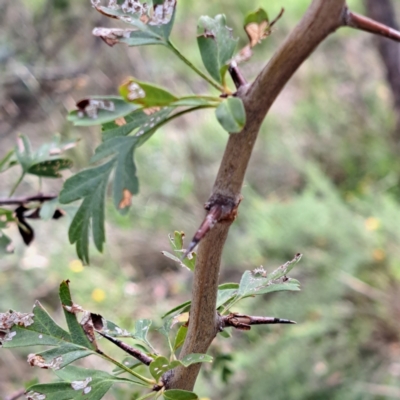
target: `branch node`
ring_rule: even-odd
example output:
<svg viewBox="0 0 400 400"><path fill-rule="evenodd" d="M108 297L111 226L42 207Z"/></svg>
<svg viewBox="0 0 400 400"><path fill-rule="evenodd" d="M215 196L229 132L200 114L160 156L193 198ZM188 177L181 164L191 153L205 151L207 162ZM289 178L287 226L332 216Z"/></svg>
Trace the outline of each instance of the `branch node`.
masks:
<svg viewBox="0 0 400 400"><path fill-rule="evenodd" d="M240 195L237 201L231 198L220 195L213 195L210 199L204 206L204 207L208 212L182 257L182 260L186 258L188 254L192 252L197 245L215 225L216 223L225 221L232 222L236 219L239 205L242 199Z"/></svg>

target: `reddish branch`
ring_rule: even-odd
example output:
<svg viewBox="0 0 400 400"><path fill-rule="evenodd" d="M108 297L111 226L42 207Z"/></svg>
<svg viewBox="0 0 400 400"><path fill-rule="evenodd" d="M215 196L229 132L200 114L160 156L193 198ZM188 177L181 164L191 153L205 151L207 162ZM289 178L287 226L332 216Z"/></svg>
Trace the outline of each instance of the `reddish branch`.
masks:
<svg viewBox="0 0 400 400"><path fill-rule="evenodd" d="M18 197L12 198L0 199L0 206L9 205L22 205L27 204L33 202L43 202L50 201L58 197L57 195L50 195L38 194L38 195L26 197Z"/></svg>
<svg viewBox="0 0 400 400"><path fill-rule="evenodd" d="M98 330L96 330L96 332L123 350L128 354L132 356L144 364L148 366L153 360L153 358L148 356L144 353L137 349L113 337Z"/></svg>

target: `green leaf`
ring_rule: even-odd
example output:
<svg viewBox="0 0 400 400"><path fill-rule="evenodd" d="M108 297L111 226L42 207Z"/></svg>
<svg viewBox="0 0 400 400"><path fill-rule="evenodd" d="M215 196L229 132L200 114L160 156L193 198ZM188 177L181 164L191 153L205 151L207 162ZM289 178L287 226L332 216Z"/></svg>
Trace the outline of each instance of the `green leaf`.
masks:
<svg viewBox="0 0 400 400"><path fill-rule="evenodd" d="M56 372L57 376L66 382L61 382L46 384L39 384L31 386L27 390L27 395L35 399L58 400L82 399L87 400L99 400L104 396L114 383L135 383L134 381L118 378L101 371L70 366ZM43 394L46 397L38 397Z"/></svg>
<svg viewBox="0 0 400 400"><path fill-rule="evenodd" d="M262 8L260 8L255 11L247 14L244 20L244 26L246 26L251 23L261 24L263 22L268 22L269 18L267 12Z"/></svg>
<svg viewBox="0 0 400 400"><path fill-rule="evenodd" d="M297 254L294 259L285 263L270 274L266 276L265 271L246 271L243 275L241 279L238 292L238 296L242 297L264 294L276 291L285 291L283 290L295 291L300 290L298 286L299 282L293 279L285 278L287 273L291 271L295 264L299 262L302 256L301 254Z"/></svg>
<svg viewBox="0 0 400 400"><path fill-rule="evenodd" d="M267 279L271 281L279 279L283 277L289 273L294 267L297 263L299 263L302 257L302 255L303 254L297 253L293 259L289 261L277 268L277 269L267 276Z"/></svg>
<svg viewBox="0 0 400 400"><path fill-rule="evenodd" d="M139 192L139 183L136 174L136 167L133 158L134 150L139 141L139 137L116 137L111 139L99 146L91 160L92 163L112 155L114 156L112 161L115 165L115 170L113 182L113 197L115 208L122 213L127 213L131 203L131 197Z"/></svg>
<svg viewBox="0 0 400 400"><path fill-rule="evenodd" d="M92 32L94 36L97 36L104 40L109 46L113 46L118 43L123 43L131 47L137 46L150 45L166 45L166 42L159 36L153 33L148 31L144 32L131 29L107 28L100 27L96 28Z"/></svg>
<svg viewBox="0 0 400 400"><path fill-rule="evenodd" d="M179 329L176 335L174 344L173 349L175 351L182 346L185 340L187 333L187 326L182 325Z"/></svg>
<svg viewBox="0 0 400 400"><path fill-rule="evenodd" d="M160 356L156 358L150 363L149 370L151 374L157 382L161 377L164 373L174 368L175 366L176 365L171 365L169 361L166 357L162 356Z"/></svg>
<svg viewBox="0 0 400 400"><path fill-rule="evenodd" d="M4 208L0 208L0 228L7 228L9 224L9 223L16 222L17 222L16 217L15 219L13 211Z"/></svg>
<svg viewBox="0 0 400 400"><path fill-rule="evenodd" d="M246 122L246 115L243 103L241 99L236 97L229 97L218 106L216 110L216 116L218 121L225 130L230 133L237 133L241 132Z"/></svg>
<svg viewBox="0 0 400 400"><path fill-rule="evenodd" d="M163 319L173 314L178 312L181 313L188 311L190 309L191 301L187 301L175 307L162 316Z"/></svg>
<svg viewBox="0 0 400 400"><path fill-rule="evenodd" d="M65 159L54 159L42 162L33 165L25 172L35 175L45 177L54 178L58 178L62 176L59 171L71 168L73 164L71 160Z"/></svg>
<svg viewBox="0 0 400 400"><path fill-rule="evenodd" d="M105 193L110 173L115 162L114 159L98 167L85 170L68 179L65 183L59 198L61 203L65 204L83 198L84 199L71 224L69 230L69 239L72 244L76 243L77 253L80 259L85 263L89 263L89 228L92 227L92 232L95 245L100 252L105 241L104 216Z"/></svg>
<svg viewBox="0 0 400 400"><path fill-rule="evenodd" d="M236 290L238 289L224 289L222 290L218 290L217 297L217 302L216 307L217 309L232 299L236 297L238 291Z"/></svg>
<svg viewBox="0 0 400 400"><path fill-rule="evenodd" d="M0 173L5 171L18 163L13 158L15 154L15 150L13 149L12 148L0 161Z"/></svg>
<svg viewBox="0 0 400 400"><path fill-rule="evenodd" d="M227 65L232 58L234 54L237 42L237 39L233 39L231 30L226 25L226 19L224 15L218 15L213 19L207 16L202 16L199 20L198 26L199 30L197 40L204 66L213 78L218 82L224 84L224 76L227 70Z"/></svg>
<svg viewBox="0 0 400 400"><path fill-rule="evenodd" d="M132 133L136 130L136 135L142 138L151 132L154 132L157 128L163 124L173 110L173 108L166 107L158 110L156 109L153 110L149 109L145 110L141 109L135 111L124 117L126 124L119 126L114 123L109 123L103 126L103 131L102 136L104 141L117 137L126 136Z"/></svg>
<svg viewBox="0 0 400 400"><path fill-rule="evenodd" d="M60 205L59 204L58 197L54 199L49 201L47 201L41 206L40 211L40 218L43 220L48 220L52 219L55 212Z"/></svg>
<svg viewBox="0 0 400 400"><path fill-rule="evenodd" d="M78 101L77 106L78 110L72 111L69 115L67 119L72 122L76 126L85 126L100 125L115 120L128 114L139 107L135 104L126 102L123 98L116 96L92 96L92 97Z"/></svg>
<svg viewBox="0 0 400 400"><path fill-rule="evenodd" d="M193 392L182 390L174 389L170 389L172 390L168 390L163 393L164 397L165 400L195 400L200 398Z"/></svg>
<svg viewBox="0 0 400 400"><path fill-rule="evenodd" d="M132 337L143 342L147 345L153 350L153 347L148 340L147 335L152 324L152 320L148 319L144 319L136 321L135 325L135 329L132 335Z"/></svg>
<svg viewBox="0 0 400 400"><path fill-rule="evenodd" d="M160 107L167 106L179 99L164 89L154 85L139 81L133 78L129 78L126 82L119 87L119 91L124 100L141 106L145 108L152 107Z"/></svg>
<svg viewBox="0 0 400 400"><path fill-rule="evenodd" d="M45 368L54 368L55 370L63 368L73 362L77 360L88 356L94 354L93 350L88 350L87 348L70 343L66 344L62 344L59 346L49 350L36 354L35 357L45 364Z"/></svg>
<svg viewBox="0 0 400 400"><path fill-rule="evenodd" d="M183 267L185 267L192 271L194 271L197 255L193 252L187 257L182 261L181 258L184 252L183 247L183 243L184 233L182 232L175 231L173 239L171 235L168 236L169 238L170 245L176 256L165 251L162 251L162 254L168 258L169 258L181 265Z"/></svg>
<svg viewBox="0 0 400 400"><path fill-rule="evenodd" d="M71 334L71 341L76 344L82 346L86 348L95 350L94 344L90 342L77 318L76 313L72 311L68 311L66 307L72 307L73 305L68 281L63 281L60 285L59 291L59 295L61 303L63 307L64 315L66 319L70 334Z"/></svg>
<svg viewBox="0 0 400 400"><path fill-rule="evenodd" d="M181 364L187 367L193 364L207 362L211 362L213 361L213 357L206 354L203 354L193 353L186 356L180 360Z"/></svg>
<svg viewBox="0 0 400 400"><path fill-rule="evenodd" d="M52 142L42 145L36 152L32 152L29 139L25 136L20 136L18 139L18 145L15 151L16 156L25 174L26 173L51 178L57 178L61 177L59 171L71 168L72 166L72 160L61 158L58 156L67 148L73 147L76 143L76 141L61 145L59 136L55 136Z"/></svg>
<svg viewBox="0 0 400 400"><path fill-rule="evenodd" d="M161 356L158 357L153 360L150 365L149 368L151 375L158 381L164 373L179 366L187 367L193 364L205 362L212 362L213 358L205 354L189 354L181 360L175 360L171 362L165 357Z"/></svg>

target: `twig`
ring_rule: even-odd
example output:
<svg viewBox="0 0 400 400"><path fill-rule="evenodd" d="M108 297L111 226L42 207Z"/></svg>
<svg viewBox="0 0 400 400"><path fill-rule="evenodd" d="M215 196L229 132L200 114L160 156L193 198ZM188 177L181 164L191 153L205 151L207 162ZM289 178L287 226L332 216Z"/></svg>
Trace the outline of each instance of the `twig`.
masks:
<svg viewBox="0 0 400 400"><path fill-rule="evenodd" d="M236 88L238 89L243 86L247 84L247 80L244 77L239 69L236 61L231 61L230 65L229 66L229 72L231 76Z"/></svg>
<svg viewBox="0 0 400 400"><path fill-rule="evenodd" d="M6 400L16 400L23 396L25 393L25 389L20 389L20 390L9 396L4 399Z"/></svg>
<svg viewBox="0 0 400 400"><path fill-rule="evenodd" d="M57 195L49 195L40 194L36 195L27 197L16 197L12 198L0 199L0 206L9 205L21 205L33 202L43 202L50 201L58 197Z"/></svg>
<svg viewBox="0 0 400 400"><path fill-rule="evenodd" d="M137 359L144 364L148 366L153 360L153 358L148 356L144 353L133 347L113 337L98 330L96 330L96 332L117 346L123 350L130 355Z"/></svg>
<svg viewBox="0 0 400 400"><path fill-rule="evenodd" d="M240 330L250 330L252 325L275 324L296 324L296 322L290 320L271 317L250 316L233 313L225 316L220 316L220 329L222 330L227 327L233 327Z"/></svg>
<svg viewBox="0 0 400 400"><path fill-rule="evenodd" d="M395 41L400 42L400 32L386 25L369 18L352 12L346 7L343 14L343 18L342 25L364 31L381 36L386 37Z"/></svg>

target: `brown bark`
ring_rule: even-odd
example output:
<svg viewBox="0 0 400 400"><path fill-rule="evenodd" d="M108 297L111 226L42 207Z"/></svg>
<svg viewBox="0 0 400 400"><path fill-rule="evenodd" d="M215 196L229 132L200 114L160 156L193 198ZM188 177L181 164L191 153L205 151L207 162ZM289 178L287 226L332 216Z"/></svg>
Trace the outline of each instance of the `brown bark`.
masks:
<svg viewBox="0 0 400 400"><path fill-rule="evenodd" d="M344 0L314 0L299 24L291 33L259 75L253 84L241 87L238 94L243 99L247 116L246 126L241 133L230 135L210 199L213 203L217 198L237 205L241 198L241 189L248 164L260 127L270 107L293 74L323 40L343 24ZM219 221L201 242L199 247L192 292L192 303L187 337L181 352L181 357L193 353L205 353L218 332L218 317L216 311L216 301L220 263L223 248L232 220ZM166 387L192 390L201 366L197 364L186 368L176 368L166 379Z"/></svg>
<svg viewBox="0 0 400 400"><path fill-rule="evenodd" d="M386 71L386 78L392 94L394 106L397 116L397 126L394 138L398 145L400 141L400 45L388 39L383 37L375 37L374 41L381 58ZM396 14L391 0L365 0L365 4L367 13L371 18L397 30L400 29L396 21Z"/></svg>

